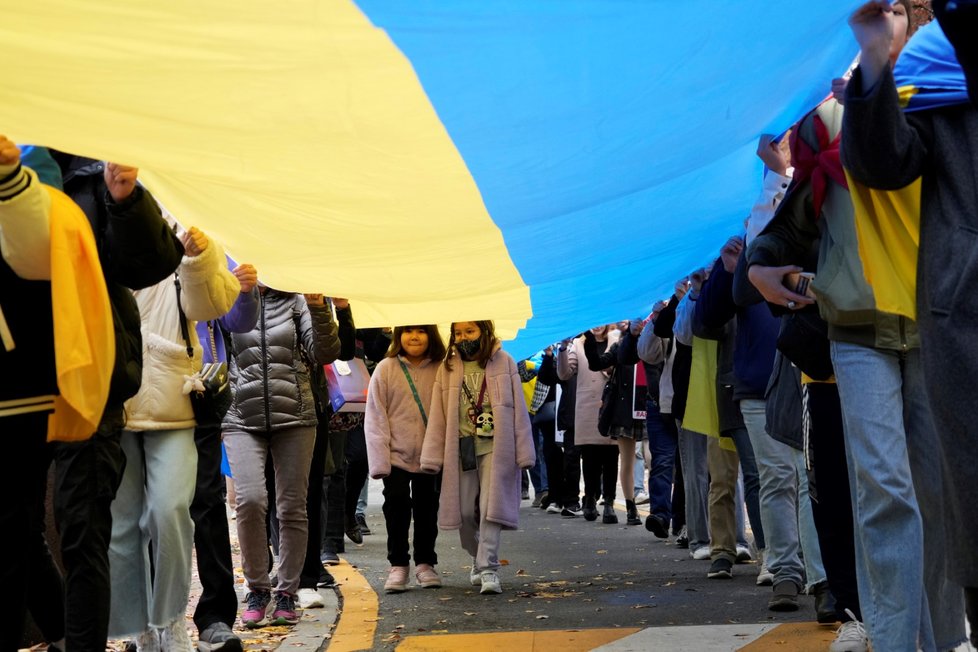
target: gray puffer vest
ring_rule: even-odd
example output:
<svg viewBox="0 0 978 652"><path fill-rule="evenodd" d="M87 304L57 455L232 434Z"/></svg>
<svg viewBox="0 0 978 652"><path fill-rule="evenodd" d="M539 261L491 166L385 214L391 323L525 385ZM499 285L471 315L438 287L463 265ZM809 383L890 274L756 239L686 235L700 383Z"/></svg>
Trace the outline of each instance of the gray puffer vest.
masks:
<svg viewBox="0 0 978 652"><path fill-rule="evenodd" d="M234 401L224 420L224 431L229 432L265 432L305 426L314 426L318 423L307 364L321 365L330 363L338 357L340 347L336 325L328 308L309 307L302 295L268 290L261 296L260 316L256 328L249 332L232 335L231 371L233 380Z"/></svg>

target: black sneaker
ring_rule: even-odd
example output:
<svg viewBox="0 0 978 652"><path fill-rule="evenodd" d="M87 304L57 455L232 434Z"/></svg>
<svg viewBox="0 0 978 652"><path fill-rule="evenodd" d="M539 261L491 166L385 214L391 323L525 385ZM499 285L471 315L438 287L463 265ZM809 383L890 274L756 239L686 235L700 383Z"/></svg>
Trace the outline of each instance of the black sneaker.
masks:
<svg viewBox="0 0 978 652"><path fill-rule="evenodd" d="M582 510L583 515L586 521L595 521L598 516L598 512L596 508L595 500L590 498L586 498Z"/></svg>
<svg viewBox="0 0 978 652"><path fill-rule="evenodd" d="M317 587L320 588L331 587L335 585L335 579L329 571L323 566L321 569L319 577L317 583Z"/></svg>
<svg viewBox="0 0 978 652"><path fill-rule="evenodd" d="M645 518L645 529L652 533L656 538L664 539L668 537L668 523L662 517L652 514Z"/></svg>
<svg viewBox="0 0 978 652"><path fill-rule="evenodd" d="M731 561L723 558L718 558L713 561L707 575L708 579L732 579L732 569L733 565Z"/></svg>
<svg viewBox="0 0 978 652"><path fill-rule="evenodd" d="M603 513L602 519L602 523L607 524L617 524L619 521L618 517L614 511L614 507L612 503L605 503Z"/></svg>
<svg viewBox="0 0 978 652"><path fill-rule="evenodd" d="M366 522L365 515L361 513L356 513L355 518L360 530L361 534L364 536L371 535L372 533Z"/></svg>
<svg viewBox="0 0 978 652"><path fill-rule="evenodd" d="M689 549L689 539L687 531L687 527L684 525L678 536L675 543L678 548L683 549Z"/></svg>
<svg viewBox="0 0 978 652"><path fill-rule="evenodd" d="M575 518L580 516L583 514L583 510L579 502L574 503L566 506L562 509L560 513L562 517L569 518Z"/></svg>
<svg viewBox="0 0 978 652"><path fill-rule="evenodd" d="M769 610L779 612L797 611L799 609L798 598L799 588L792 580L785 580L775 584L773 588L773 595L769 602Z"/></svg>

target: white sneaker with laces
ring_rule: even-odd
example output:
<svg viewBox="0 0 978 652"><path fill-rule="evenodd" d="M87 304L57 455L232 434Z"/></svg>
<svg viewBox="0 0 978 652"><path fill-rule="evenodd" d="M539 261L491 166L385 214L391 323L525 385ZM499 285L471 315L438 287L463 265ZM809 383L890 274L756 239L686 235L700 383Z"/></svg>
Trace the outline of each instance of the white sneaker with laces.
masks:
<svg viewBox="0 0 978 652"><path fill-rule="evenodd" d="M502 589L497 572L493 570L486 570L481 573L481 594L502 594Z"/></svg>
<svg viewBox="0 0 978 652"><path fill-rule="evenodd" d="M162 649L166 652L196 652L188 633L185 620L182 618L178 618L163 629L161 638L162 640Z"/></svg>
<svg viewBox="0 0 978 652"><path fill-rule="evenodd" d="M710 546L704 545L694 551L690 551L690 556L695 560L709 560L711 557L711 553Z"/></svg>
<svg viewBox="0 0 978 652"><path fill-rule="evenodd" d="M300 588L297 593L297 599L298 605L301 609L322 608L324 607L324 600L317 590L310 588Z"/></svg>
<svg viewBox="0 0 978 652"><path fill-rule="evenodd" d="M557 504L552 502L547 508L546 512L552 514L560 514L563 508L557 505Z"/></svg>
<svg viewBox="0 0 978 652"><path fill-rule="evenodd" d="M835 640L829 645L829 652L867 652L868 648L868 638L864 626L860 621L856 620L852 612L847 609L846 612L852 620L842 624L837 631Z"/></svg>
<svg viewBox="0 0 978 652"><path fill-rule="evenodd" d="M135 640L137 652L161 652L160 639L158 632L154 627L139 634Z"/></svg>
<svg viewBox="0 0 978 652"><path fill-rule="evenodd" d="M750 550L747 546L737 545L736 548L736 563L742 564L743 563L747 563L753 561L753 557Z"/></svg>
<svg viewBox="0 0 978 652"><path fill-rule="evenodd" d="M477 567L476 561L477 560L473 559L471 568L470 573L470 584L474 586L481 586L482 582L481 578L481 574Z"/></svg>
<svg viewBox="0 0 978 652"><path fill-rule="evenodd" d="M760 569L757 577L756 584L759 586L768 586L773 585L774 575L768 568L766 558L766 551L762 550L759 553Z"/></svg>
<svg viewBox="0 0 978 652"><path fill-rule="evenodd" d="M641 491L635 494L634 501L636 505L648 504L650 502L650 498L648 493L644 491Z"/></svg>

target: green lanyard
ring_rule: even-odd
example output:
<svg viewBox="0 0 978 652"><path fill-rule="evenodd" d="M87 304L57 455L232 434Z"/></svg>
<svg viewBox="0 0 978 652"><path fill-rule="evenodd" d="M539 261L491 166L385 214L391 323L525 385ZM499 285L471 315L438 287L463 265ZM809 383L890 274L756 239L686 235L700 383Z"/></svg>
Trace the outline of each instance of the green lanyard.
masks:
<svg viewBox="0 0 978 652"><path fill-rule="evenodd" d="M426 427L428 423L428 418L413 380L410 375L407 367L403 361L399 360L400 365L410 387L417 405L421 414L423 420Z"/></svg>

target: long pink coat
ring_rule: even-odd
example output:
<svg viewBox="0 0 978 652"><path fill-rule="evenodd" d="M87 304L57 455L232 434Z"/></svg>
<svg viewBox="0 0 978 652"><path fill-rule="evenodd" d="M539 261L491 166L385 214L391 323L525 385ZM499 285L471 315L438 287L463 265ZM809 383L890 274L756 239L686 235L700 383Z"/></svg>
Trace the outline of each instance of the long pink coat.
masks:
<svg viewBox="0 0 978 652"><path fill-rule="evenodd" d="M532 467L536 461L530 421L515 360L497 345L486 367L487 388L493 415L493 449L491 487L486 519L508 529L517 529L521 495L521 469ZM448 371L443 364L439 369L435 381L428 424L421 455L421 470L432 473L443 472L438 521L441 529L459 529L461 525L459 485L459 408L463 363L457 356L452 359L452 370Z"/></svg>

